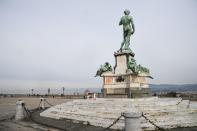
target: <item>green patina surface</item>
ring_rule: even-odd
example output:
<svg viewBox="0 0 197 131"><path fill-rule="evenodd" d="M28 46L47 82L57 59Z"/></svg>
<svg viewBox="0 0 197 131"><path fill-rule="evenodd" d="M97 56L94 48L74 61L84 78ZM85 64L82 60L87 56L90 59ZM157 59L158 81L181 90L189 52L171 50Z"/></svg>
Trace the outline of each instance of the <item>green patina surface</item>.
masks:
<svg viewBox="0 0 197 131"><path fill-rule="evenodd" d="M133 34L134 34L135 30L135 28L132 16L128 15L130 14L130 11L126 9L124 12L125 15L121 17L119 24L119 25L123 25L123 42L121 43L121 47L119 51L118 52L128 53L129 52L133 54L133 57L134 57L135 54L133 52L130 48L130 39ZM144 67L141 64L137 65L136 60L133 58L130 58L127 65L127 68L131 70L134 74L138 75L139 74L144 74L149 75L150 73L148 68ZM101 66L97 71L95 76L101 76L103 72L112 71L112 69L111 65L107 62L103 65L101 65Z"/></svg>
<svg viewBox="0 0 197 131"><path fill-rule="evenodd" d="M97 71L95 76L101 76L102 74L103 73L108 71L112 71L112 66L107 62L105 62L105 64L100 66L100 67Z"/></svg>
<svg viewBox="0 0 197 131"><path fill-rule="evenodd" d="M131 58L128 63L128 69L132 70L133 73L137 74L144 73L148 75L149 73L149 69L140 65L140 63L138 66L135 59L133 58Z"/></svg>
<svg viewBox="0 0 197 131"><path fill-rule="evenodd" d="M130 44L130 39L131 35L133 35L135 31L135 27L133 22L133 18L129 15L130 13L130 11L129 10L125 10L124 13L125 15L121 17L121 19L119 23L119 25L123 25L123 42L122 42L120 50L130 50L129 46Z"/></svg>

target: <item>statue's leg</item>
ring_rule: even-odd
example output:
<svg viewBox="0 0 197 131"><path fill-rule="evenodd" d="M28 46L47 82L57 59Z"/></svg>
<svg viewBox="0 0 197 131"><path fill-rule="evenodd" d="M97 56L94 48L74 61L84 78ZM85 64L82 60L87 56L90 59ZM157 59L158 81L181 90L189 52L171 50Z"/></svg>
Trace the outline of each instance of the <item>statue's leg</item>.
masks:
<svg viewBox="0 0 197 131"><path fill-rule="evenodd" d="M127 32L127 36L125 38L126 43L125 41L126 45L125 43L125 49L129 50L130 48L129 49L130 42L131 32L132 34L131 30L128 30Z"/></svg>
<svg viewBox="0 0 197 131"><path fill-rule="evenodd" d="M129 47L129 43L128 30L125 37L125 45L124 49L126 49L126 51Z"/></svg>
<svg viewBox="0 0 197 131"><path fill-rule="evenodd" d="M122 50L125 45L126 41L127 32L125 31L123 31L123 43L122 41L120 50Z"/></svg>

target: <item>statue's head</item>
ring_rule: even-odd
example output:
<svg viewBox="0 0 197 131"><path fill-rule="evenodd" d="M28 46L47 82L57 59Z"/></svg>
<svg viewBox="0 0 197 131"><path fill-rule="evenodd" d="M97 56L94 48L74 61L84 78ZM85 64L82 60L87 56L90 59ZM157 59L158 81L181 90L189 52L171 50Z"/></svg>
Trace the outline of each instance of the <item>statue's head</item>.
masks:
<svg viewBox="0 0 197 131"><path fill-rule="evenodd" d="M110 64L108 62L104 62L106 63L104 64L108 66Z"/></svg>
<svg viewBox="0 0 197 131"><path fill-rule="evenodd" d="M129 15L130 13L130 12L127 8L124 12L125 15Z"/></svg>

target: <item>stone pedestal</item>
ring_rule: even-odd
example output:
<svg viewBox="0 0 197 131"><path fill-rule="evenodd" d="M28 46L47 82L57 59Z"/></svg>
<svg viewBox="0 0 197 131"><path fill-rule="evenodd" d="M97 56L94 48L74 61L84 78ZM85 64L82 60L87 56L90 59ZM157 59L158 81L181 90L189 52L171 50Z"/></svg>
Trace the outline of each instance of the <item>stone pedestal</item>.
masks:
<svg viewBox="0 0 197 131"><path fill-rule="evenodd" d="M128 64L129 59L134 57L134 53L130 52L115 52L114 54L116 63L114 67L114 72L105 72L102 74L103 80L103 96L106 97L115 97L128 98L149 96L149 85L147 79L147 75L143 74L136 74L129 70L127 66Z"/></svg>
<svg viewBox="0 0 197 131"><path fill-rule="evenodd" d="M114 69L115 67L114 71L115 69L115 74L125 74L127 70L127 66L129 59L134 57L134 53L126 51L124 52L115 52L114 54L115 58L115 62L116 62Z"/></svg>

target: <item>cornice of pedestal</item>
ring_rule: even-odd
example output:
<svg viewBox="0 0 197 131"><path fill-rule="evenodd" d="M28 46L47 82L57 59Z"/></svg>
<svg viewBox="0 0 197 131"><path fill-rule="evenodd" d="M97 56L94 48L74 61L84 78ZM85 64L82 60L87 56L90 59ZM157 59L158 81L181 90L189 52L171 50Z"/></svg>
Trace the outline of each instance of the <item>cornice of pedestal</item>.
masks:
<svg viewBox="0 0 197 131"><path fill-rule="evenodd" d="M114 52L114 56L126 55L127 54L131 55L133 58L135 56L135 52L134 54L131 50L121 50L123 51L120 50L116 52Z"/></svg>
<svg viewBox="0 0 197 131"><path fill-rule="evenodd" d="M102 74L101 77L107 77L105 76L110 77L124 76L130 76L128 75L139 77L147 77L153 79L153 77L148 74L142 73L137 74L130 72L122 74L115 74L112 72L106 72Z"/></svg>

